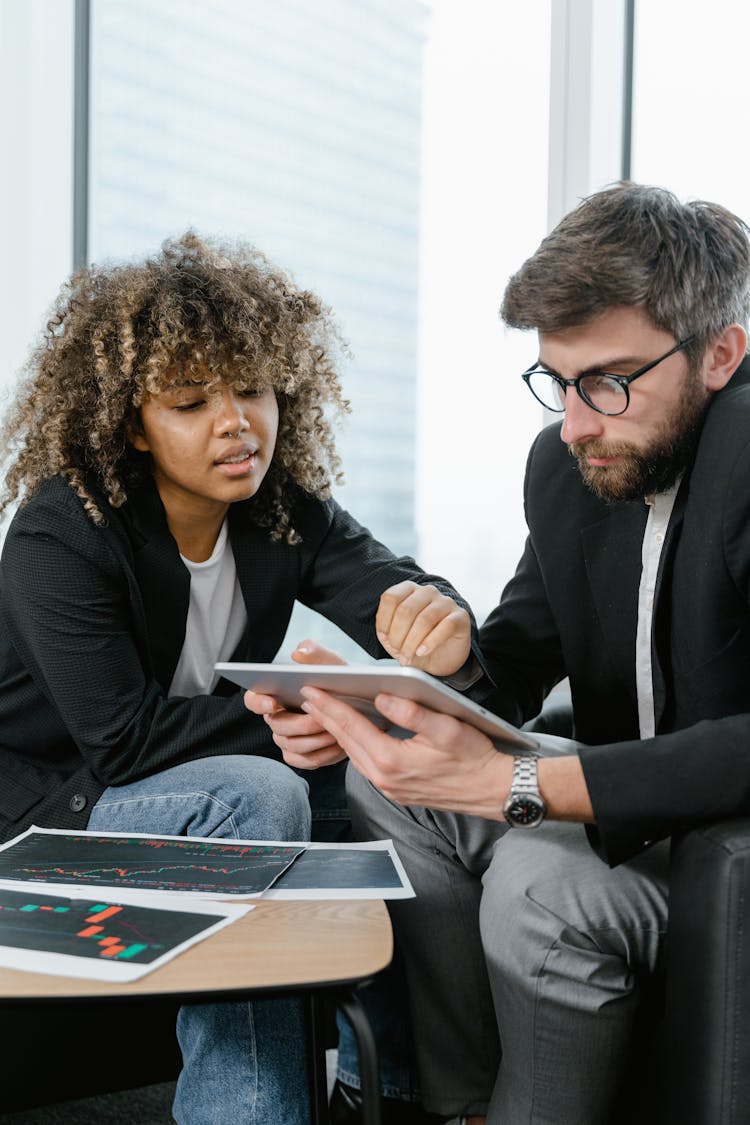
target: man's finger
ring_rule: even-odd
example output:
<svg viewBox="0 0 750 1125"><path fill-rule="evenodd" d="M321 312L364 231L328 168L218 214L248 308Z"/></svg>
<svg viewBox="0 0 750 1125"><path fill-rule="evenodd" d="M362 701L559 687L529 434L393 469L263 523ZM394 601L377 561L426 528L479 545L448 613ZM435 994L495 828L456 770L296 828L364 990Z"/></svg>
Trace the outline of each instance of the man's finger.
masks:
<svg viewBox="0 0 750 1125"><path fill-rule="evenodd" d="M419 735L425 740L438 747L460 740L467 728L462 722L442 713L434 711L411 700L381 692L375 699L375 705L379 712L393 724Z"/></svg>

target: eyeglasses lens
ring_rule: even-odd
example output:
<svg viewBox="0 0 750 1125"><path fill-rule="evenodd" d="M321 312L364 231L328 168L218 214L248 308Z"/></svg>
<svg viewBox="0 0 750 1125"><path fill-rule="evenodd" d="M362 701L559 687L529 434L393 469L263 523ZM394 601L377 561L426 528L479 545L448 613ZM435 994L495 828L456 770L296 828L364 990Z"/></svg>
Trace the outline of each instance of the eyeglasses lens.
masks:
<svg viewBox="0 0 750 1125"><path fill-rule="evenodd" d="M580 392L585 401L596 410L607 415L617 415L624 412L628 404L627 389L611 377L604 374L591 373L582 377L579 383ZM560 413L565 410L567 388L549 373L543 370L531 372L528 378L528 384L536 398L549 410Z"/></svg>
<svg viewBox="0 0 750 1125"><path fill-rule="evenodd" d="M533 371L528 379L529 387L534 395L545 408L555 412L562 412L565 408L565 390L554 378L544 371Z"/></svg>
<svg viewBox="0 0 750 1125"><path fill-rule="evenodd" d="M616 415L621 413L627 408L628 398L626 388L615 380L605 375L596 373L582 377L579 386L584 398L598 410L607 415Z"/></svg>

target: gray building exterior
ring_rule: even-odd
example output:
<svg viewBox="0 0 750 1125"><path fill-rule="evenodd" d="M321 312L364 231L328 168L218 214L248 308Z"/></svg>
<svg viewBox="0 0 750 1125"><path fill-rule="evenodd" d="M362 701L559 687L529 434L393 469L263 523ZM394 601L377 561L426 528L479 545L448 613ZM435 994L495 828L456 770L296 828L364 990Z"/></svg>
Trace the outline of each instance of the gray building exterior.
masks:
<svg viewBox="0 0 750 1125"><path fill-rule="evenodd" d="M94 0L92 34L91 257L98 261L141 254L191 225L201 233L243 237L253 242L331 304L351 352L341 372L353 411L339 439L347 482L337 494L343 505L398 553L417 553L414 519L422 58L430 6L419 0L165 0Z"/></svg>

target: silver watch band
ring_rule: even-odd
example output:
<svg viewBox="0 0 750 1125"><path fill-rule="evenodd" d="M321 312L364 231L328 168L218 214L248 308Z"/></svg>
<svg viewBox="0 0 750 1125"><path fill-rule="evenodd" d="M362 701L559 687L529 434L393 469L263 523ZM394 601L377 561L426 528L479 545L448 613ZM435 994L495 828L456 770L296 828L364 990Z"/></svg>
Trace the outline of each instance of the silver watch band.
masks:
<svg viewBox="0 0 750 1125"><path fill-rule="evenodd" d="M537 756L515 756L511 792L515 791L531 793L539 796L537 762Z"/></svg>

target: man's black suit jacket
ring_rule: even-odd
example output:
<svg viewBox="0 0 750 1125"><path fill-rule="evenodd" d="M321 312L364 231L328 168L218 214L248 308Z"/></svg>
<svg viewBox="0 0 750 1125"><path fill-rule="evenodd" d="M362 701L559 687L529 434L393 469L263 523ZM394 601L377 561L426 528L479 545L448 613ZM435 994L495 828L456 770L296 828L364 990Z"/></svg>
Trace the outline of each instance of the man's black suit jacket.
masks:
<svg viewBox="0 0 750 1125"><path fill-rule="evenodd" d="M163 506L152 482L135 491L123 507L114 511L101 499L108 526L96 528L68 483L59 477L45 483L15 516L4 544L0 582L0 838L8 837L31 824L85 829L92 806L106 786L123 784L187 760L220 754L248 753L279 757L264 721L245 710L239 689L222 679L211 696L167 698L183 642L189 601L189 575L167 526ZM380 593L399 581L435 582L445 593L456 594L448 584L421 571L411 558L396 558L334 502L320 502L300 494L292 517L302 544L275 543L252 521L252 500L229 508L229 533L249 623L232 660L271 662L283 641L295 598L328 617L374 657L387 655L376 639L374 619Z"/></svg>
<svg viewBox="0 0 750 1125"><path fill-rule="evenodd" d="M750 814L750 361L746 359L725 389L712 398L693 461L682 480L660 561L655 598L652 653L657 737L640 741L635 680L635 645L642 545L648 510L644 501L605 504L588 491L554 424L541 432L531 451L526 474L525 499L529 536L519 570L480 632L480 646L496 688L488 704L517 725L536 714L547 691L564 676L570 677L576 738L587 744L581 758L597 821L600 848L610 863L619 862L652 841L703 821Z"/></svg>

